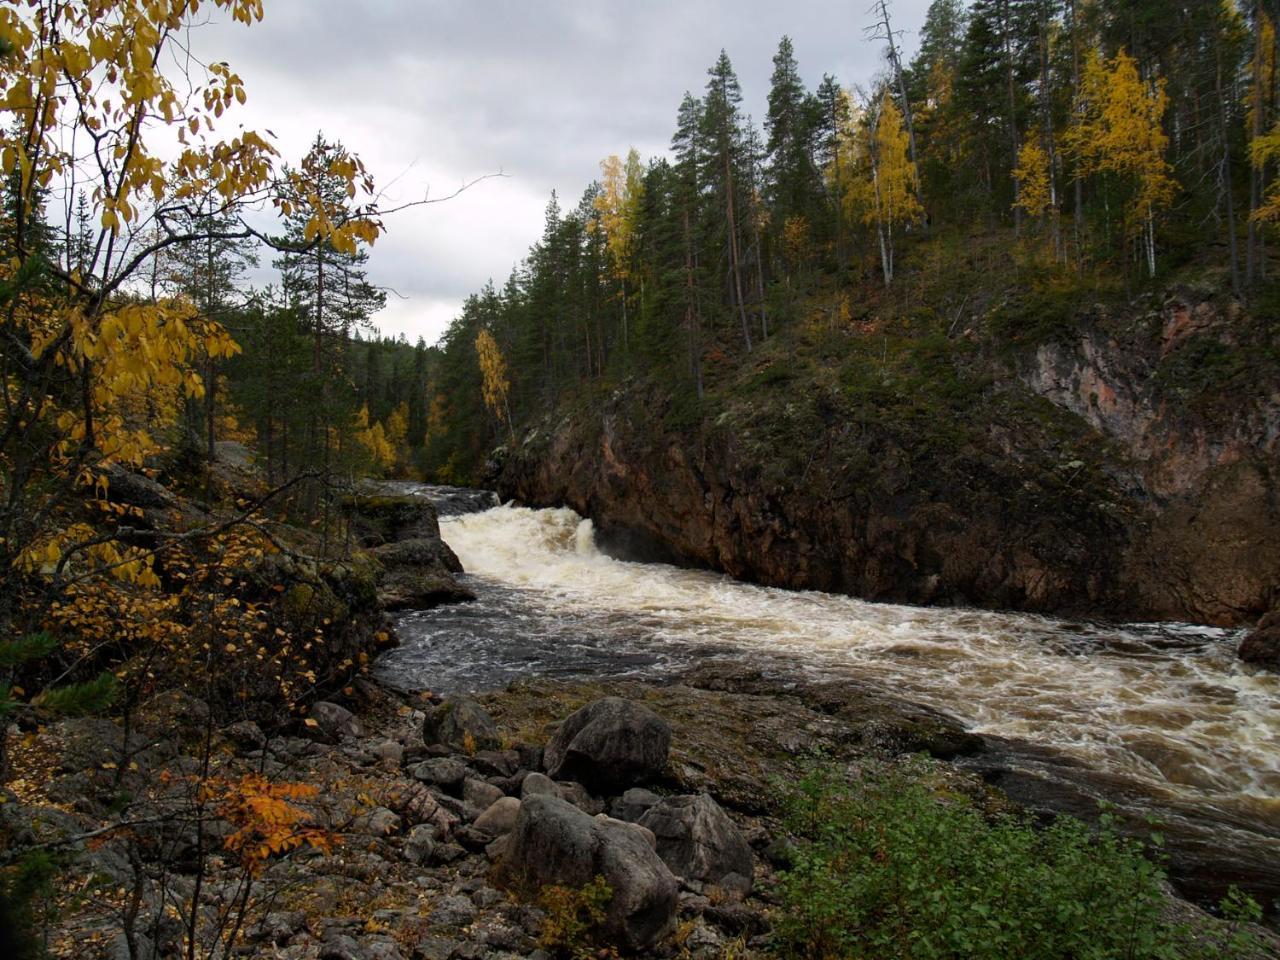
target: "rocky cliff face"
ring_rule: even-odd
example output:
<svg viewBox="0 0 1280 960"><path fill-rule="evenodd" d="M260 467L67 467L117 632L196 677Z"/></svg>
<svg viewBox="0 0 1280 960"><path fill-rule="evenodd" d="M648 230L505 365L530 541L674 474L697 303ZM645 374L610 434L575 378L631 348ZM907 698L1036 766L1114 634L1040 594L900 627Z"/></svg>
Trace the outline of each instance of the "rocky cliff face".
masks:
<svg viewBox="0 0 1280 960"><path fill-rule="evenodd" d="M844 592L867 598L1233 624L1254 619L1274 603L1280 578L1280 505L1277 500L1280 387L1249 365L1253 344L1238 341L1236 311L1180 293L1141 317L1082 317L1072 336L1010 359L987 352L964 375L984 385L959 402L886 415L858 413L841 384L791 380L770 396L731 400L691 429L670 430L663 392L635 384L592 413L543 424L501 457L497 479L502 495L536 505L566 504L593 519L605 545L634 556L690 562L770 585Z"/></svg>

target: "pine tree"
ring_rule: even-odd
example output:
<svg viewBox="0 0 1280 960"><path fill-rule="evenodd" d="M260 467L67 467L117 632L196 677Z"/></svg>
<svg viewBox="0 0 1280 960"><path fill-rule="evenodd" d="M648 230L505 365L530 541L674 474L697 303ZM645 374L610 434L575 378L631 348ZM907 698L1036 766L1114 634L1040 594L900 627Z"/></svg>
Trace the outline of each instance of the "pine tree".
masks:
<svg viewBox="0 0 1280 960"><path fill-rule="evenodd" d="M238 287L248 269L257 265L257 245L252 239L242 236L235 219L215 208L199 211L193 219L201 222L203 236L196 242L180 246L164 261L167 284L194 303L202 320L228 326ZM201 363L205 395L199 401L192 397L188 402L187 419L188 433L197 449L202 448L207 461L212 462L215 454L217 401L220 366L218 359L206 355ZM189 226L180 228L196 232Z"/></svg>
<svg viewBox="0 0 1280 960"><path fill-rule="evenodd" d="M308 326L312 341L311 387L320 395L309 426L310 458L328 463L329 443L321 428L341 424L353 411L344 403L334 387L341 374L340 353L348 337L357 329L368 326L372 315L385 305L385 293L372 285L366 277L367 251L356 246L342 250L329 239L309 232L310 206L305 197L299 197L292 213L285 218L285 233L275 241L285 252L273 263L280 270L285 304ZM307 191L337 209L345 207L347 195L346 183L336 169L349 160L347 151L340 143L328 141L319 133L296 173L306 183Z"/></svg>
<svg viewBox="0 0 1280 960"><path fill-rule="evenodd" d="M739 213L740 199L737 195L738 186L742 179L740 165L743 151L740 118L741 89L736 74L726 53L722 50L716 64L708 70L709 77L702 115L703 133L708 149L704 176L707 183L714 185L714 192L720 199L724 213L723 227L730 303L738 311L744 344L747 351L751 350L752 344L743 291Z"/></svg>
<svg viewBox="0 0 1280 960"><path fill-rule="evenodd" d="M800 78L791 40L784 35L773 59L774 69L771 80L766 118L767 187L765 194L779 223L793 216L811 217L818 191L814 152L815 124L821 113L820 104L806 94Z"/></svg>

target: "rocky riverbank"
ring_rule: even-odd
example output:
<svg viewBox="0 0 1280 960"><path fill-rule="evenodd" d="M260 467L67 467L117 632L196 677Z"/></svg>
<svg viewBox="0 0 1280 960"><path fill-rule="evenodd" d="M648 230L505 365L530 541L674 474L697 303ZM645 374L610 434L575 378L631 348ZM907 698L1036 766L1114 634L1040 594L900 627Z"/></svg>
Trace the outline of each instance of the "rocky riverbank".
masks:
<svg viewBox="0 0 1280 960"><path fill-rule="evenodd" d="M471 699L406 696L358 680L344 706L320 702L296 734L265 735L253 722L210 730L207 704L174 695L145 706L131 731L102 720L64 720L26 738L18 752L22 804L0 804L5 829L23 843L55 844L72 879L51 933L55 956L128 958L173 956L194 916L202 953L229 939L236 955L329 960L409 960L581 956L596 943L644 957L775 957L773 931L782 899L779 879L796 849L779 816L779 799L821 752L825 762L851 771L919 751L954 758L980 746L949 720L882 697L816 688L788 696L766 691L757 678L724 668L699 671L672 685L532 682ZM312 787L289 800L315 841L271 851L248 873L229 838L245 825L211 785L248 782L255 777ZM967 797L990 815L1011 807L979 777L941 763L935 767L940 796ZM576 923L597 877L607 886L594 922ZM213 749L208 769L194 768L189 746L207 736ZM1169 917L1210 924L1193 906L1171 898ZM127 824L112 813L121 789L134 797ZM115 775L125 739L129 759L122 778Z"/></svg>
<svg viewBox="0 0 1280 960"><path fill-rule="evenodd" d="M1240 310L1182 290L1122 313L1097 308L1026 353L995 343L915 344L898 356L851 357L841 366L765 354L733 383L720 386L693 417L663 390L636 381L591 406L556 413L501 452L493 470L502 496L535 506L569 506L595 522L601 541L626 554L708 566L749 581L911 603L980 606L1132 619L1169 619L1223 625L1250 623L1271 608L1280 578L1280 512L1276 505L1280 387L1265 370L1253 371L1250 325Z"/></svg>

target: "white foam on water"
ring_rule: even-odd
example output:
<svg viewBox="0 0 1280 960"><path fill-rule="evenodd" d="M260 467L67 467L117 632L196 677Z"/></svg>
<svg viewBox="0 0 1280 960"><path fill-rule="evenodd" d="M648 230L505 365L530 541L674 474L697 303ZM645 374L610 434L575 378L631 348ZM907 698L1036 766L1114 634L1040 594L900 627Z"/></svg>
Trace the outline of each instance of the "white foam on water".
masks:
<svg viewBox="0 0 1280 960"><path fill-rule="evenodd" d="M1187 800L1280 814L1280 678L1245 666L1234 657L1239 633L1192 625L1079 623L1032 615L871 603L843 596L759 587L709 572L614 560L596 549L592 524L569 509L537 510L507 505L443 521L442 534L477 581L516 589L553 616L589 620L595 630L617 628L617 636L589 638L618 655L626 652L641 626L647 650L655 643L742 658L780 656L812 675L856 676L960 718L978 731L1047 745L1101 768L1141 780L1149 789Z"/></svg>

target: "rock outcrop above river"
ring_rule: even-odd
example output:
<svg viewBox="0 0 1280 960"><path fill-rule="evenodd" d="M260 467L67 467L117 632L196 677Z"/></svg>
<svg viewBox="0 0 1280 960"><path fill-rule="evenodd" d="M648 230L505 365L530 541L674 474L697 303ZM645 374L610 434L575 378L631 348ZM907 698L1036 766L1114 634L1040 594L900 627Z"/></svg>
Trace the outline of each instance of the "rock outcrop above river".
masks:
<svg viewBox="0 0 1280 960"><path fill-rule="evenodd" d="M501 495L535 506L567 505L594 520L601 544L625 555L709 566L742 579L779 586L841 592L872 599L1238 625L1251 622L1271 607L1280 578L1280 509L1277 505L1280 382L1254 382L1249 370L1222 386L1208 385L1199 359L1248 353L1234 338L1237 311L1182 290L1154 308L1114 317L1097 310L1033 351L1011 356L977 350L967 367L944 368L937 381L910 382L917 395L867 403L861 381L851 389L829 378L794 383L782 358L763 368L758 392L728 401L690 424L666 390L633 383L593 409L544 422L501 453L494 470Z"/></svg>
<svg viewBox="0 0 1280 960"><path fill-rule="evenodd" d="M1280 671L1280 608L1276 608L1263 617L1258 623L1245 637L1240 646L1239 655L1242 660L1271 670Z"/></svg>
<svg viewBox="0 0 1280 960"><path fill-rule="evenodd" d="M463 567L454 552L441 537L436 509L429 499L414 494L373 490L349 497L344 504L357 540L377 562L378 598L385 610L426 609L446 603L474 600L475 595L455 578Z"/></svg>

